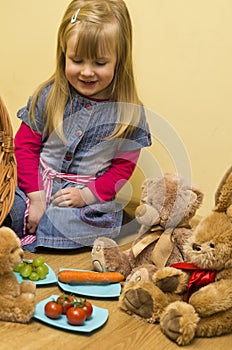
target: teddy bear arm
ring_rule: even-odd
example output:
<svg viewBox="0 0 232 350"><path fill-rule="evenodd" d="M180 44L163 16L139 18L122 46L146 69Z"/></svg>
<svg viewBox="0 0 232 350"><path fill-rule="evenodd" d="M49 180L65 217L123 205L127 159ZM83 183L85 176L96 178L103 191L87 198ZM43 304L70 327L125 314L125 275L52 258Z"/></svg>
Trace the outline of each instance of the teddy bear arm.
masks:
<svg viewBox="0 0 232 350"><path fill-rule="evenodd" d="M20 287L16 277L13 272L9 272L11 273L4 274L3 276L0 276L0 283L1 287L0 290L0 294L3 295L3 296L8 295L12 297L18 297L16 296L20 295Z"/></svg>
<svg viewBox="0 0 232 350"><path fill-rule="evenodd" d="M169 338L174 341L179 345L185 345L189 344L194 337L197 327L199 320L199 318L194 309L191 305L185 302L181 301L176 301L169 304L165 309L161 316L160 323L161 329L164 334Z"/></svg>
<svg viewBox="0 0 232 350"><path fill-rule="evenodd" d="M137 282L144 281L151 281L152 283L152 278L154 274L157 270L156 266L152 264L142 264L141 266L133 268L130 274L127 276L126 281L133 281Z"/></svg>
<svg viewBox="0 0 232 350"><path fill-rule="evenodd" d="M34 313L36 301L35 299L35 295L31 294L23 294L16 297L14 297L8 294L4 295L0 295L0 319L4 321L16 322L23 323L28 323L33 315Z"/></svg>
<svg viewBox="0 0 232 350"><path fill-rule="evenodd" d="M36 284L34 282L28 281L24 281L20 283L20 288L21 294L24 293L30 293L35 294L36 290Z"/></svg>
<svg viewBox="0 0 232 350"><path fill-rule="evenodd" d="M3 281L1 290L0 295L0 319L6 321L16 322L23 323L28 323L33 315L35 308L35 304L36 300L35 296L36 288L34 283L30 282L22 282L20 285L12 272L12 278L9 277L8 279Z"/></svg>
<svg viewBox="0 0 232 350"><path fill-rule="evenodd" d="M217 273L215 280L218 281L223 279L225 280L230 279L232 282L232 268L230 269L225 269L218 272Z"/></svg>
<svg viewBox="0 0 232 350"><path fill-rule="evenodd" d="M170 267L164 267L164 268L157 270L153 276L153 280L154 284L158 287L164 292L174 293L177 294L181 294L185 292L187 288L188 280L189 277L188 274L179 269L177 269Z"/></svg>
<svg viewBox="0 0 232 350"><path fill-rule="evenodd" d="M218 336L232 332L232 323L228 320L232 320L232 308L223 312L217 313L210 316L201 318L197 326L196 332L196 336L199 337L209 337Z"/></svg>
<svg viewBox="0 0 232 350"><path fill-rule="evenodd" d="M125 283L122 293L119 300L119 308L129 314L134 315L143 319L150 323L154 323L159 321L159 318L164 309L168 305L169 301L168 296L152 283L148 281L142 281L138 282L130 281Z"/></svg>
<svg viewBox="0 0 232 350"><path fill-rule="evenodd" d="M210 284L200 289L196 292L190 297L189 302L195 309L198 314L202 317L204 317L215 314L215 313L227 310L232 308L232 280L222 280Z"/></svg>

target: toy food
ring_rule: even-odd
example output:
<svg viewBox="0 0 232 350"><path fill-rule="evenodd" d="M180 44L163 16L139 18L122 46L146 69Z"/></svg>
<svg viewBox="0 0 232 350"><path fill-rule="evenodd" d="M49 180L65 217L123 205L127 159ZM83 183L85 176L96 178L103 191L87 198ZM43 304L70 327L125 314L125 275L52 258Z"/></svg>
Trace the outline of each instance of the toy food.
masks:
<svg viewBox="0 0 232 350"><path fill-rule="evenodd" d="M124 276L121 274L117 272L102 272L88 271L66 270L63 270L59 271L58 276L59 281L63 283L67 283L73 285L84 283L102 284L106 284L120 282L124 280Z"/></svg>

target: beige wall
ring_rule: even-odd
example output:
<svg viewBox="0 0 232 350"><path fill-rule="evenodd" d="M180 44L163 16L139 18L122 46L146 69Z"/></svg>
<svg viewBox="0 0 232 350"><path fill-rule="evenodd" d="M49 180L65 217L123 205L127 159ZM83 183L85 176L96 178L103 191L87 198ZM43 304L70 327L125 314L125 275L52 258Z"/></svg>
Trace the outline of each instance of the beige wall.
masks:
<svg viewBox="0 0 232 350"><path fill-rule="evenodd" d="M232 7L232 0L127 0L134 25L134 50L136 74L140 95L149 111L148 115L155 143L150 150L144 151L135 175L126 190L134 185L133 196L139 198L140 183L144 177L155 176L161 172L179 172L193 180L205 193L205 199L199 214L204 215L211 209L215 190L222 176L231 163L232 137L231 115L232 109L231 97L232 87L232 23L231 19ZM20 0L1 0L0 25L1 58L0 79L0 94L4 99L11 115L14 130L18 128L19 123L15 115L17 110L24 105L36 86L53 72L55 56L56 35L59 23L64 10L69 2L68 0Z"/></svg>

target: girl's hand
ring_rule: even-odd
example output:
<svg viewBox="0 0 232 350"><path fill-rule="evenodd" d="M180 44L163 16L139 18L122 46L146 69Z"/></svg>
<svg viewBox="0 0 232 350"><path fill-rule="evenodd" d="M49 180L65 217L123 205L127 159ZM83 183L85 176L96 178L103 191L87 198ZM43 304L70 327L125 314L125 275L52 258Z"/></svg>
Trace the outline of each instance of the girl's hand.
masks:
<svg viewBox="0 0 232 350"><path fill-rule="evenodd" d="M32 192L27 194L28 197L30 201L29 213L27 219L27 223L26 225L28 233L33 234L35 234L39 223L45 211L46 207L45 199L45 195L44 191L39 191L35 192Z"/></svg>
<svg viewBox="0 0 232 350"><path fill-rule="evenodd" d="M80 189L73 187L69 187L58 191L54 196L53 199L52 204L56 206L62 207L66 207L79 208L85 206L86 204L83 197L82 197Z"/></svg>

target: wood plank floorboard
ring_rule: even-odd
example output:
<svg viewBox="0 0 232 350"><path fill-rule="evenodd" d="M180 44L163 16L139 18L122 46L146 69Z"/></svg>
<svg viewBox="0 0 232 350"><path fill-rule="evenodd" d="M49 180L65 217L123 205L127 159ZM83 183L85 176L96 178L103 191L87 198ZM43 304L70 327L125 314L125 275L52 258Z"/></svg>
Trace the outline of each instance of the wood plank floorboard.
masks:
<svg viewBox="0 0 232 350"><path fill-rule="evenodd" d="M118 299L106 299L88 298L94 305L109 309L109 317L107 323L101 328L91 333L81 333L64 331L41 322L33 318L30 323L25 325L21 324L0 321L0 350L56 350L61 349L72 350L93 350L97 349L104 350L146 350L150 349L159 350L175 350L181 348L164 336L160 330L159 325L148 324L137 318L130 316L118 309ZM57 274L60 267L86 269L91 269L91 262L90 249L84 249L74 253L58 252L49 252L45 251L34 254L25 252L25 258L31 259L39 255L44 255L47 262ZM189 350L193 349L212 350L232 350L232 334L229 335L212 338L195 338L193 342L185 348ZM37 302L54 294L58 294L63 293L56 283L53 285L37 287ZM127 246L120 248L123 249L127 248Z"/></svg>

